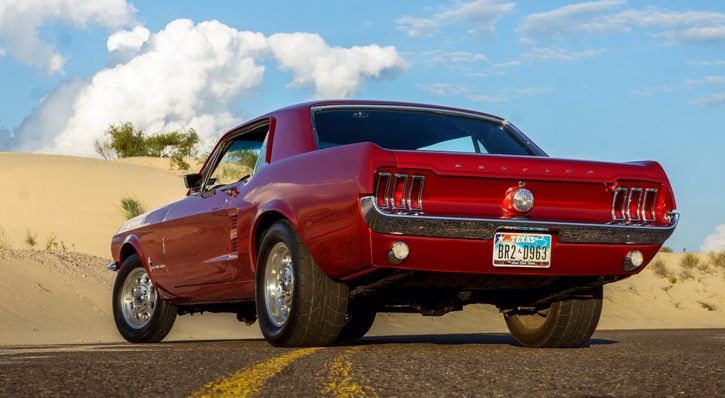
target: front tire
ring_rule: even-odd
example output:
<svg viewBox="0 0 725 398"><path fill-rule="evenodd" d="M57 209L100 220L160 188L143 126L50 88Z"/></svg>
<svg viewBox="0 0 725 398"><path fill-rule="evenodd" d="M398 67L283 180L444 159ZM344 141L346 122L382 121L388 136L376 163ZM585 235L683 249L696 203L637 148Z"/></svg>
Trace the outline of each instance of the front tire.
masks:
<svg viewBox="0 0 725 398"><path fill-rule="evenodd" d="M132 343L155 343L160 341L168 335L175 321L177 314L176 307L160 298L138 255L133 255L125 260L116 277L113 292L113 311L115 323L119 332L124 339Z"/></svg>
<svg viewBox="0 0 725 398"><path fill-rule="evenodd" d="M265 233L261 241L257 265L256 280L256 305L260 328L266 340L271 344L278 347L324 346L333 343L340 333L345 317L349 292L348 287L344 284L333 281L320 269L294 227L288 221L280 221L273 224Z"/></svg>
<svg viewBox="0 0 725 398"><path fill-rule="evenodd" d="M584 299L570 299L554 302L548 307L526 312L519 311L509 312L504 315L507 327L514 338L523 346L535 348L568 348L579 347L589 340L596 329L602 308L603 287L599 286L592 289L592 297Z"/></svg>

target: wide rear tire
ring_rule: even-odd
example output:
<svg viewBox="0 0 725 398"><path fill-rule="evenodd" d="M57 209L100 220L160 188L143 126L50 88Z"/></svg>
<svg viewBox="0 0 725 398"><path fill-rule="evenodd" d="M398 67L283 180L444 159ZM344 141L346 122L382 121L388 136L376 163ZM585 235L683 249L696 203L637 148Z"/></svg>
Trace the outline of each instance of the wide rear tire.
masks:
<svg viewBox="0 0 725 398"><path fill-rule="evenodd" d="M340 333L345 317L349 292L347 285L332 280L320 269L294 227L288 221L279 221L274 224L264 233L258 257L256 276L256 306L261 330L265 338L271 345L282 347L324 346L333 343Z"/></svg>
<svg viewBox="0 0 725 398"><path fill-rule="evenodd" d="M112 302L114 319L117 328L122 337L130 343L152 343L159 342L169 334L177 316L177 310L175 306L163 300L158 294L140 259L137 255L133 255L125 260L116 277L114 285Z"/></svg>
<svg viewBox="0 0 725 398"><path fill-rule="evenodd" d="M508 328L513 337L523 346L535 348L568 348L579 347L588 341L596 329L602 308L603 287L599 286L592 289L593 297L585 299L571 299L554 302L548 307L526 312L517 311L506 313L504 317Z"/></svg>
<svg viewBox="0 0 725 398"><path fill-rule="evenodd" d="M375 321L376 315L376 311L362 306L356 306L351 304L349 308L348 308L342 328L336 342L354 341L363 337L370 329Z"/></svg>

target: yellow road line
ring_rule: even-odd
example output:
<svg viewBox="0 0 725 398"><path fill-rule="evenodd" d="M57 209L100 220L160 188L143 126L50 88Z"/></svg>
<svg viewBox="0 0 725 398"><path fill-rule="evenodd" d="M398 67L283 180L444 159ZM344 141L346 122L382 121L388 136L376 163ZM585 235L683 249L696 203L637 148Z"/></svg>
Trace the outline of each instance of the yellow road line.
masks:
<svg viewBox="0 0 725 398"><path fill-rule="evenodd" d="M354 381L356 379L366 384L365 379L361 376L354 377L350 356L363 349L365 346L358 346L348 350L344 353L338 356L332 364L328 366L328 384L324 386L323 393L332 395L338 397L377 397L377 393L372 387L358 384Z"/></svg>
<svg viewBox="0 0 725 398"><path fill-rule="evenodd" d="M205 397L246 397L253 396L259 393L269 379L281 371L297 359L313 353L322 348L307 348L297 350L281 356L273 358L265 362L249 367L241 369L228 377L222 377L212 382L208 383L200 390L192 394L190 397L198 398Z"/></svg>

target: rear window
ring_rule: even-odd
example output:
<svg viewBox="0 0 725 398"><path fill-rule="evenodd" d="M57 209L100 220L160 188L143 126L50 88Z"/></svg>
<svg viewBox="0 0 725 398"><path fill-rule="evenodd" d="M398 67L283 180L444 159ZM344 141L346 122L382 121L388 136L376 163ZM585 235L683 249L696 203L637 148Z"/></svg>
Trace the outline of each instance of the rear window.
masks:
<svg viewBox="0 0 725 398"><path fill-rule="evenodd" d="M362 142L372 142L386 149L399 150L429 151L517 155L535 155L522 140L498 122L481 117L471 116L455 113L444 113L416 108L394 108L335 107L316 109L313 114L319 149Z"/></svg>

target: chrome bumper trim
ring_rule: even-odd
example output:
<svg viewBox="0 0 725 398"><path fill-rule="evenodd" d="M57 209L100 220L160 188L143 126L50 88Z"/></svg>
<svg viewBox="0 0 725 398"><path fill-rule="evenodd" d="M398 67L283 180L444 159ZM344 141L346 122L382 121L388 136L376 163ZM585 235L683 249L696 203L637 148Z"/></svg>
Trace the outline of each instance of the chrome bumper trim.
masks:
<svg viewBox="0 0 725 398"><path fill-rule="evenodd" d="M107 267L107 269L114 272L118 270L118 268L115 262L111 262Z"/></svg>
<svg viewBox="0 0 725 398"><path fill-rule="evenodd" d="M382 212L376 205L372 195L360 199L361 212L367 225L372 231L385 234L430 237L487 240L492 239L498 229L510 229L528 231L557 232L559 242L568 243L588 243L646 245L663 244L674 232L680 216L675 212L672 224L668 226L651 226L624 224L597 224L535 221L516 219L490 219L462 218L396 214Z"/></svg>

